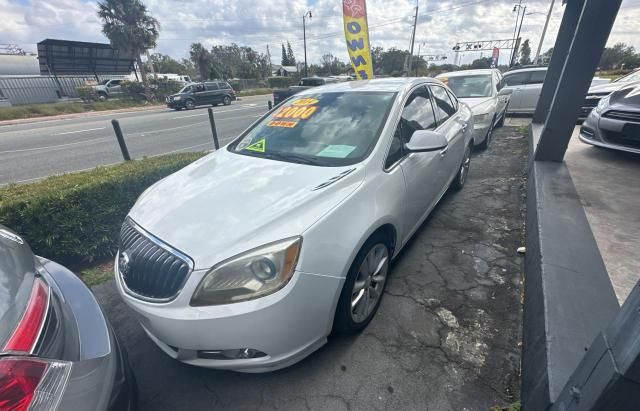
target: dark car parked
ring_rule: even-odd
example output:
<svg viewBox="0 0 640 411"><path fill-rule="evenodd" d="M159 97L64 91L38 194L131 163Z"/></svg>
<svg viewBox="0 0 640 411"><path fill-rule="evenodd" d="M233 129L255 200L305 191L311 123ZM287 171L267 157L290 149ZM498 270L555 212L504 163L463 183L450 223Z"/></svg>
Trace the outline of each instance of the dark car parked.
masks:
<svg viewBox="0 0 640 411"><path fill-rule="evenodd" d="M171 95L166 98L166 103L168 107L178 110L185 109L189 110L201 105L211 105L215 106L219 104L230 105L232 101L236 100L235 90L226 82L222 81L209 81L201 83L191 83L182 88L178 93Z"/></svg>
<svg viewBox="0 0 640 411"><path fill-rule="evenodd" d="M273 99L274 105L277 105L291 96L309 88L316 87L324 85L338 82L339 80L334 78L312 77L302 78L298 86L292 86L288 88L284 89L275 89L273 92Z"/></svg>
<svg viewBox="0 0 640 411"><path fill-rule="evenodd" d="M581 127L579 137L581 141L592 145L640 154L640 81L622 88L599 100L598 105L591 111Z"/></svg>
<svg viewBox="0 0 640 411"><path fill-rule="evenodd" d="M22 238L0 225L0 410L134 410L137 402L137 387L125 355L94 296L79 278L61 265L34 255Z"/></svg>

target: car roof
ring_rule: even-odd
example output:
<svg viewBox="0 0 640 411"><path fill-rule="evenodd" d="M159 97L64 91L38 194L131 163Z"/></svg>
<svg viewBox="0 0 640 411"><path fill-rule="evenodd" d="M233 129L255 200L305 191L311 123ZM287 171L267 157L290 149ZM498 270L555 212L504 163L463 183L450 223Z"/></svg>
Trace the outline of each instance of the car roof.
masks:
<svg viewBox="0 0 640 411"><path fill-rule="evenodd" d="M547 71L548 67L544 66L540 66L536 67L529 67L516 69L510 70L504 73L504 75L516 73L528 72L539 71Z"/></svg>
<svg viewBox="0 0 640 411"><path fill-rule="evenodd" d="M450 72L441 73L436 76L436 78L447 77L469 76L470 75L489 75L497 71L497 69L471 69L467 70L462 70Z"/></svg>
<svg viewBox="0 0 640 411"><path fill-rule="evenodd" d="M325 92L345 92L368 91L377 91L400 92L419 84L429 83L440 83L440 81L433 78L425 77L395 77L393 78L383 78L368 80L363 80L344 82L332 83L324 86L316 87L298 93L298 95L311 94L321 90Z"/></svg>

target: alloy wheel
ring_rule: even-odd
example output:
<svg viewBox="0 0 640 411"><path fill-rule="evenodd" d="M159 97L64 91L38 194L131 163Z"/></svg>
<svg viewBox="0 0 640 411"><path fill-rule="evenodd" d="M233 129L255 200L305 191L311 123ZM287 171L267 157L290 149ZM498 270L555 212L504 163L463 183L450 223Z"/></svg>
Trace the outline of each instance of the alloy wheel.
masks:
<svg viewBox="0 0 640 411"><path fill-rule="evenodd" d="M383 243L378 243L372 247L363 260L359 268L357 276L352 290L351 299L351 317L354 323L361 323L366 321L375 309L379 301L387 279L389 260L388 248Z"/></svg>

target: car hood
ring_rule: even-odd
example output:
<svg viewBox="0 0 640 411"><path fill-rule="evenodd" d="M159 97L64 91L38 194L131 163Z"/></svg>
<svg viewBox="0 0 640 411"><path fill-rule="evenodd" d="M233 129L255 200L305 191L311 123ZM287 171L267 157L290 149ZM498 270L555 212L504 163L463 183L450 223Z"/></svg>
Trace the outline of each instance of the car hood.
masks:
<svg viewBox="0 0 640 411"><path fill-rule="evenodd" d="M609 108L619 110L640 112L640 82L636 83L628 84L611 94L609 101Z"/></svg>
<svg viewBox="0 0 640 411"><path fill-rule="evenodd" d="M588 93L589 94L608 94L617 90L625 86L625 84L623 83L606 83L608 84L603 84L590 87Z"/></svg>
<svg viewBox="0 0 640 411"><path fill-rule="evenodd" d="M179 97L177 96L183 97L188 95L188 93L174 93L176 94L172 94L167 97L172 98Z"/></svg>
<svg viewBox="0 0 640 411"><path fill-rule="evenodd" d="M495 97L482 97L480 98L459 98L459 102L460 100L469 106L475 114L481 114L480 111L486 112L486 110L481 110L487 105L491 102L495 103Z"/></svg>
<svg viewBox="0 0 640 411"><path fill-rule="evenodd" d="M267 243L302 234L310 226L354 191L364 178L364 167L360 165L341 167L321 167L272 160L237 154L222 149L197 161L157 183L142 194L128 215L140 226L171 246L190 256L194 261L196 269L208 268L229 257Z"/></svg>

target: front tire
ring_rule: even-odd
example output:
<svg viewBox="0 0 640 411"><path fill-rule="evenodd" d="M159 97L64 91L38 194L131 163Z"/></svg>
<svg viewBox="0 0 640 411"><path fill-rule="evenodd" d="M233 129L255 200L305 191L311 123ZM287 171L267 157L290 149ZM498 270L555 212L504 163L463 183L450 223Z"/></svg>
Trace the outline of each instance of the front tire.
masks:
<svg viewBox="0 0 640 411"><path fill-rule="evenodd" d="M484 141L479 145L480 149L485 150L490 146L493 136L494 128L495 128L494 123L495 118L493 118L490 125L486 135Z"/></svg>
<svg viewBox="0 0 640 411"><path fill-rule="evenodd" d="M334 319L334 331L339 334L354 334L363 330L373 318L379 307L387 281L390 259L390 248L389 241L382 233L378 233L367 240L357 255L350 269L341 293Z"/></svg>
<svg viewBox="0 0 640 411"><path fill-rule="evenodd" d="M194 101L189 99L190 100L186 100L184 104L186 110L191 110L195 108L195 104Z"/></svg>
<svg viewBox="0 0 640 411"><path fill-rule="evenodd" d="M471 146L468 146L465 151L465 153L461 164L459 168L456 176L452 183L451 188L456 191L461 190L464 186L466 182L470 165Z"/></svg>

